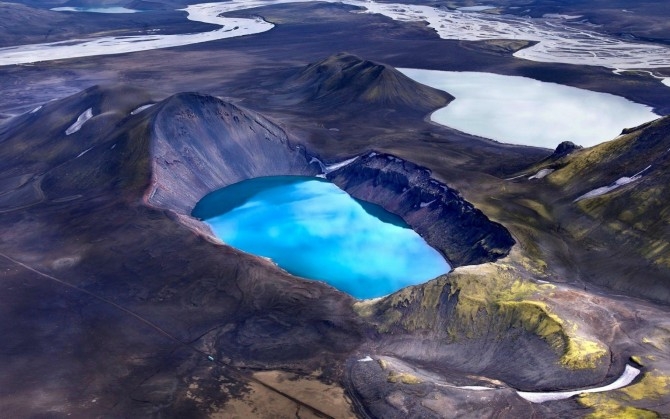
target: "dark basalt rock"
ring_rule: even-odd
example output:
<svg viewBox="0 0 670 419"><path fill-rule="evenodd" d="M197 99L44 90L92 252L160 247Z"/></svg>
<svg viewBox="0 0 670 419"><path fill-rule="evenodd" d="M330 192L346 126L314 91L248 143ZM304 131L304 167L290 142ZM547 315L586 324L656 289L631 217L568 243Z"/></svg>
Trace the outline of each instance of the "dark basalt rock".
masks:
<svg viewBox="0 0 670 419"><path fill-rule="evenodd" d="M511 235L502 225L490 221L483 213L468 202L455 190L431 178L429 170L425 168L391 155L372 152L359 158L352 163L331 173L326 177L356 198L377 204L400 216L431 245L443 253L454 267L493 261L508 254L515 242Z"/></svg>
<svg viewBox="0 0 670 419"><path fill-rule="evenodd" d="M557 147L551 157L555 158L559 158L571 153L576 150L584 148L581 146L577 145L570 141L562 141Z"/></svg>

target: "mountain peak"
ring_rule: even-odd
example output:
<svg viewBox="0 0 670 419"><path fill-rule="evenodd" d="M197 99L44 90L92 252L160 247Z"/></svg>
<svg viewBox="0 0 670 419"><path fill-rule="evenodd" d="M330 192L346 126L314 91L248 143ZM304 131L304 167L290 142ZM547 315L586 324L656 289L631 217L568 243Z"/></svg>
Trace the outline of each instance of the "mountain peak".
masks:
<svg viewBox="0 0 670 419"><path fill-rule="evenodd" d="M288 90L300 94L304 102L310 102L317 106L333 107L357 104L384 106L418 111L424 113L444 106L454 98L449 94L418 83L403 74L391 66L364 59L350 53L342 52L306 66L296 73L285 85Z"/></svg>

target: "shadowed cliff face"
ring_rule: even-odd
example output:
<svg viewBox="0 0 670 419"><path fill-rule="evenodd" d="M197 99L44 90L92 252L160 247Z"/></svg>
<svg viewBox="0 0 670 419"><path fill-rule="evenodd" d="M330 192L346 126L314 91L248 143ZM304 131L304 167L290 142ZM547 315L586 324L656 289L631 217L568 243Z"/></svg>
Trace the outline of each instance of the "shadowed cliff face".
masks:
<svg viewBox="0 0 670 419"><path fill-rule="evenodd" d="M431 178L430 171L417 165L388 154L380 154L372 152L356 159L354 162L328 174L327 178L356 198L377 204L400 216L431 245L443 253L454 267L464 265L484 263L507 255L514 242L508 231L501 225L490 221L484 214L462 198L458 192Z"/></svg>

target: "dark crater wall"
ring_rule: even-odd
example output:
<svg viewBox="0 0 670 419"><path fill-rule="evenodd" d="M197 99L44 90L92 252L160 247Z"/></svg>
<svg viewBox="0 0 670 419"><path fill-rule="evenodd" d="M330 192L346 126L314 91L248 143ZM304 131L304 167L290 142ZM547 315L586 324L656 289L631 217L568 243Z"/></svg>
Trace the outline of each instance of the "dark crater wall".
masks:
<svg viewBox="0 0 670 419"><path fill-rule="evenodd" d="M277 125L260 115L210 96L187 93L174 96L159 105L152 122L152 186L148 193L148 201L152 204L188 215L199 200L208 193L243 180L262 176L291 175L315 176L323 171L319 160ZM434 247L441 251L454 266L481 263L498 259L508 253L514 241L505 228L489 219L460 196L458 192L432 179L427 169L393 156L371 153L357 159L352 163L329 174L328 178L356 198L377 204L402 217Z"/></svg>
<svg viewBox="0 0 670 419"><path fill-rule="evenodd" d="M494 260L507 255L515 242L510 234L502 225L492 222L479 210L460 196L457 191L431 178L430 170L391 155L372 152L359 158L352 163L329 174L327 178L356 198L380 205L389 211L399 215L432 246L442 252L453 266L477 264Z"/></svg>

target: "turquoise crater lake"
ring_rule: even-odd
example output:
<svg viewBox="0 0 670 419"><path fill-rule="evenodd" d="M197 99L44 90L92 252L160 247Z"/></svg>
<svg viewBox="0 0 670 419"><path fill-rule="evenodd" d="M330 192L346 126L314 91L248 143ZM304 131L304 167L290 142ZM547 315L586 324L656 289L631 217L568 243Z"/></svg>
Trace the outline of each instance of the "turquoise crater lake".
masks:
<svg viewBox="0 0 670 419"><path fill-rule="evenodd" d="M301 277L323 281L342 291L361 299L378 297L389 294L407 286L424 282L449 271L450 267L442 255L430 246L399 217L376 205L356 200L330 182L317 178L294 176L280 176L250 179L208 194L195 207L192 214L208 223L216 235L229 245L249 253L270 258L286 271Z"/></svg>

